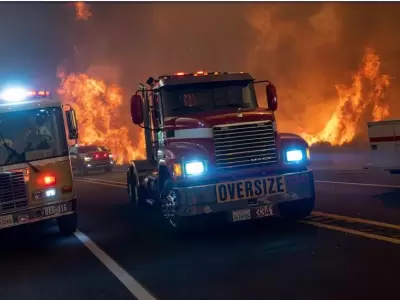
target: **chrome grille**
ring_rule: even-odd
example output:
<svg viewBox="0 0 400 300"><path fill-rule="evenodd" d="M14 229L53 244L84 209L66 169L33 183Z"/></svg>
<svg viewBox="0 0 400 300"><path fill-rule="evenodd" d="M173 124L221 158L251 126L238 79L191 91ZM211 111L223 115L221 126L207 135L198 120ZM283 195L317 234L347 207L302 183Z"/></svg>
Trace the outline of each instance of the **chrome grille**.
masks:
<svg viewBox="0 0 400 300"><path fill-rule="evenodd" d="M271 121L265 121L263 122L255 122L222 126L217 126L213 127L214 140L216 160L216 164L218 169L236 168L264 164L277 164L277 155L273 125Z"/></svg>
<svg viewBox="0 0 400 300"><path fill-rule="evenodd" d="M27 206L28 202L26 193L26 189L23 172L0 172L0 212L11 210Z"/></svg>

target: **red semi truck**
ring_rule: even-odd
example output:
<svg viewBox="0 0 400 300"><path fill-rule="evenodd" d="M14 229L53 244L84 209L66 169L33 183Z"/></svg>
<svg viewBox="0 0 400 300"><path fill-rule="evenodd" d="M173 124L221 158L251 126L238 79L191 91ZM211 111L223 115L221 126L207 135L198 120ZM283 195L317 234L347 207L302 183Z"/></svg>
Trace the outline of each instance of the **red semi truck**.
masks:
<svg viewBox="0 0 400 300"><path fill-rule="evenodd" d="M309 215L314 208L315 196L313 173L307 167L309 160L309 150L307 142L297 135L277 132L275 113L277 106L277 95L275 86L270 81L256 81L249 73L201 72L193 73L180 73L147 79L146 85L140 84L138 91L131 97L131 115L133 123L145 129L147 161L132 161L127 174L128 191L131 200L139 211L147 206L160 210L165 219L175 228L187 228L193 220L203 217L218 216L234 222L272 216L279 216L291 219L300 219ZM255 84L266 84L267 109L258 106L255 90Z"/></svg>

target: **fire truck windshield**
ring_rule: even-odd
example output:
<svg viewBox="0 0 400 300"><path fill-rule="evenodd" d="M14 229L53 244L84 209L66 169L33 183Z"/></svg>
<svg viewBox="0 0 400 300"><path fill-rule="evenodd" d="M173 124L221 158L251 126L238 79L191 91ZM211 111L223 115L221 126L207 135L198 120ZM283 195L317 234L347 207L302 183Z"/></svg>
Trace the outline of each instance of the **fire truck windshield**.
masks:
<svg viewBox="0 0 400 300"><path fill-rule="evenodd" d="M50 108L16 111L0 113L0 131L4 139L0 139L0 166L51 158L68 155L68 149L64 126L62 111L61 107L52 107ZM5 142L9 147L4 147ZM10 151L10 147L14 151Z"/></svg>
<svg viewBox="0 0 400 300"><path fill-rule="evenodd" d="M161 93L163 106L164 117L185 115L201 111L206 111L225 108L257 108L257 102L253 83L248 81L225 81L223 82L198 83L187 85L167 86L161 89Z"/></svg>

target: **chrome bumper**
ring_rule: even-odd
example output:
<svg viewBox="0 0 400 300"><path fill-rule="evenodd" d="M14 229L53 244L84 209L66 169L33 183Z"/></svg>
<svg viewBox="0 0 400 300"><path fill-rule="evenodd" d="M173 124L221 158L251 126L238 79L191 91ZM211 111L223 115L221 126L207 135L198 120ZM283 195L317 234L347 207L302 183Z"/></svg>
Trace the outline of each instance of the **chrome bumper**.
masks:
<svg viewBox="0 0 400 300"><path fill-rule="evenodd" d="M312 171L304 171L306 172L291 173L283 175L286 187L286 193L267 197L245 199L221 203L217 203L216 184L177 188L173 188L177 195L178 203L178 212L180 216L190 216L224 212L229 212L240 209L247 208L257 207L265 205L272 205L290 201L313 198L315 197L314 180Z"/></svg>
<svg viewBox="0 0 400 300"><path fill-rule="evenodd" d="M33 207L29 207L8 213L4 213L0 215L0 229L31 223L42 221L47 219L51 219L66 215L72 214L76 212L76 199L72 199L72 200L56 202L48 203L44 205ZM62 212L52 209L51 213L49 213L49 208L56 207L60 205L65 205Z"/></svg>

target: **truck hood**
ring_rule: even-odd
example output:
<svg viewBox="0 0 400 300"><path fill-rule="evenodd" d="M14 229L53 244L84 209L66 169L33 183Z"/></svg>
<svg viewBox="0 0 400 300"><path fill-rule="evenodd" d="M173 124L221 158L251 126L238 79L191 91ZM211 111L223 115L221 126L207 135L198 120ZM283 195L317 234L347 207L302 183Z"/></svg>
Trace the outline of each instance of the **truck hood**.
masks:
<svg viewBox="0 0 400 300"><path fill-rule="evenodd" d="M183 129L206 128L210 128L216 125L228 124L245 122L264 121L269 120L274 121L275 119L274 113L269 110L264 108L259 108L250 110L243 109L241 112L242 117L238 117L238 109L231 109L217 110L210 112L198 112L190 114L186 116L178 117L171 117L165 118L164 122L164 126L168 129L168 127L172 129Z"/></svg>

